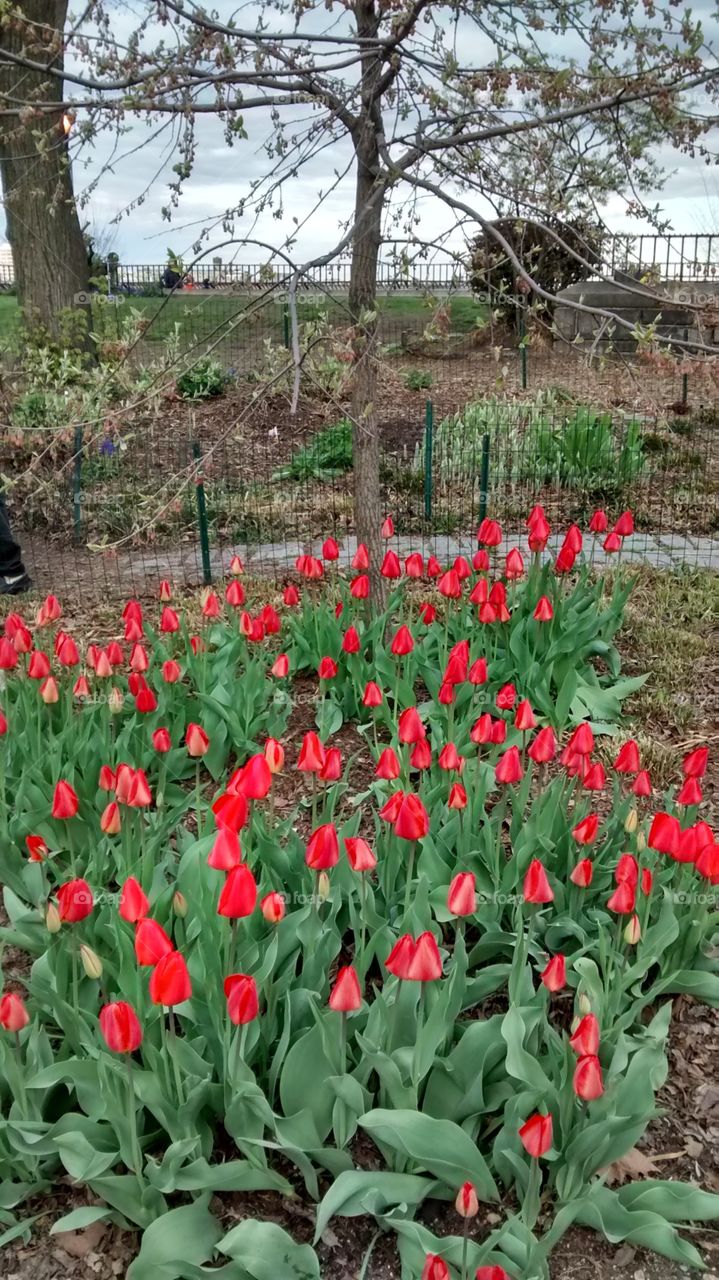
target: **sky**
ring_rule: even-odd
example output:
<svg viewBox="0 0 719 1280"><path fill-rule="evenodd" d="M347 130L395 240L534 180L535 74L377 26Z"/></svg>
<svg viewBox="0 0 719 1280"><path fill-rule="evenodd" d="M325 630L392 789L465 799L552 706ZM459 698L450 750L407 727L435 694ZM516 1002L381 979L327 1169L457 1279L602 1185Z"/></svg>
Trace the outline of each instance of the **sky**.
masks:
<svg viewBox="0 0 719 1280"><path fill-rule="evenodd" d="M154 139L145 123L131 123L117 148L108 137L100 138L91 149L79 148L74 161L75 188L82 205L81 218L105 248L109 241L124 263L164 263L168 246L187 262L202 225L222 217L223 212L249 191L252 180L265 171L268 163L262 145L269 124L267 114L249 112L245 121L250 137L228 149L219 123L210 117L199 117L197 128L198 145L192 174L169 223L161 212L169 202L169 167L157 177L171 129ZM253 263L265 260L267 252L242 240L249 237L279 245L295 232L295 218L302 224L292 252L302 262L326 250L339 237L352 211L354 176L351 171L317 211L312 212L320 189L326 190L332 183L334 169L343 169L351 158L346 144L332 144L287 183L284 215L277 219L269 210L256 221L251 213L237 221L234 233L239 243L217 251L225 262ZM662 191L655 196L674 231L693 235L719 230L719 173L702 162L668 151L660 159L670 174ZM451 226L451 213L430 196L420 200L418 234L431 240ZM650 226L627 216L624 202L616 196L602 210L609 227L618 231L651 231ZM124 39L138 19L132 0L114 0L117 39ZM456 233L448 241L454 250L462 249L464 236ZM207 245L227 239L219 225ZM245 10L240 19L247 26L253 10ZM220 0L220 13L229 1Z"/></svg>

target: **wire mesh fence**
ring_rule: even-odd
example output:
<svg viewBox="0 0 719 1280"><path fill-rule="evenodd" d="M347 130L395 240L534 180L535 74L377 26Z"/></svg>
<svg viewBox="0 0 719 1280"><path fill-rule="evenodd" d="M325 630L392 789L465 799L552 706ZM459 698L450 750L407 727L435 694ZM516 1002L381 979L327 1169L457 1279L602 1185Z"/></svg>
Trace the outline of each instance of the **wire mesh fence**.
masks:
<svg viewBox="0 0 719 1280"><path fill-rule="evenodd" d="M296 413L291 412L292 336L285 294L271 289L255 296L219 296L212 289L189 297L148 297L95 305L94 322L103 361L80 396L71 378L47 393L41 378L60 376L44 369L24 418L13 408L0 450L12 520L21 532L28 568L40 587L105 597L153 589L160 577L191 584L219 575L235 551L257 570L286 573L303 550L331 532L352 552L351 329L345 295L298 298L299 339L303 355L301 393ZM401 546L431 547L446 558L472 548L477 525L486 512L496 516L515 542L531 505L542 502L553 525L586 524L594 508L634 509L638 532L631 549L654 564L715 565L719 556L719 403L712 361L684 363L634 352L592 351L553 340L545 325L524 333L516 315L500 323L492 309L470 293L451 292L442 298L407 293L382 296L379 305L377 421L382 453L382 507L393 514Z"/></svg>

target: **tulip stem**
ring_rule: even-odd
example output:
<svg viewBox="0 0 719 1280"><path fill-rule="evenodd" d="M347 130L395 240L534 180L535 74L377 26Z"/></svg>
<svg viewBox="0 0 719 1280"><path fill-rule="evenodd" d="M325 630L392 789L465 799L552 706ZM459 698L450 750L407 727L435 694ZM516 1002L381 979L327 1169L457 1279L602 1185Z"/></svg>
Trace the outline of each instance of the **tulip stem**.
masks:
<svg viewBox="0 0 719 1280"><path fill-rule="evenodd" d="M245 1057L245 1045L249 1023L243 1023L238 1029L235 1040L234 1051L234 1059L231 1074L233 1085L237 1085L239 1081L240 1063L244 1061Z"/></svg>
<svg viewBox="0 0 719 1280"><path fill-rule="evenodd" d="M27 1096L25 1088L20 1035L19 1031L16 1031L14 1037L14 1045L17 1068L18 1100L21 1112L24 1118L28 1119Z"/></svg>
<svg viewBox="0 0 719 1280"><path fill-rule="evenodd" d="M347 1046L347 1015L346 1011L342 1011L340 1025L340 1075L346 1074Z"/></svg>
<svg viewBox="0 0 719 1280"><path fill-rule="evenodd" d="M76 1016L79 1016L79 986L78 963L78 953L73 946L71 953L72 985L72 989L73 1009Z"/></svg>
<svg viewBox="0 0 719 1280"><path fill-rule="evenodd" d="M461 1269L462 1276L462 1280L469 1280L468 1259L468 1241L469 1219L466 1215L463 1220L462 1266Z"/></svg>
<svg viewBox="0 0 719 1280"><path fill-rule="evenodd" d="M410 845L405 889L404 906L404 918L408 914L410 903L412 878L416 844L413 840Z"/></svg>
<svg viewBox="0 0 719 1280"><path fill-rule="evenodd" d="M530 1230L534 1228L539 1214L540 1202L541 1172L538 1157L530 1157L530 1165L527 1189L522 1206L521 1217L525 1224Z"/></svg>
<svg viewBox="0 0 719 1280"><path fill-rule="evenodd" d="M366 872L360 873L360 904L361 921L360 944L360 959L359 970L363 979L365 975L364 971L367 929L366 910L367 887L366 882Z"/></svg>
<svg viewBox="0 0 719 1280"><path fill-rule="evenodd" d="M169 1011L169 1045L171 1061L178 1106L182 1107L184 1104L184 1095L179 1067L177 1060L176 1051L177 1040L176 1033L174 1009L170 1006Z"/></svg>
<svg viewBox="0 0 719 1280"><path fill-rule="evenodd" d="M201 803L201 776L200 778L201 768L199 757L196 761L196 777L195 781L196 797L196 817L197 833L198 841L202 835L201 811L200 813Z"/></svg>
<svg viewBox="0 0 719 1280"><path fill-rule="evenodd" d="M412 1080L415 1090L417 1107L419 1102L420 1043L422 1030L424 1024L425 1002L425 982L420 982L420 988L417 1009L416 1034L412 1068Z"/></svg>
<svg viewBox="0 0 719 1280"><path fill-rule="evenodd" d="M142 1154L139 1140L137 1124L137 1115L134 1086L132 1075L132 1065L130 1053L125 1055L128 1098L128 1114L134 1171L137 1179L140 1192L144 1192L143 1176L142 1171L143 1167Z"/></svg>

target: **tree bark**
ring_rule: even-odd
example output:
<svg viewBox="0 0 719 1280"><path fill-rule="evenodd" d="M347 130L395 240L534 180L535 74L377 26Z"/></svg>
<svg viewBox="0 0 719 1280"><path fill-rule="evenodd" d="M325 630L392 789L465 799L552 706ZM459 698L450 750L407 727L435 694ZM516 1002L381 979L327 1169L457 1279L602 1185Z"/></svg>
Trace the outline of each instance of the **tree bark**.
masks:
<svg viewBox="0 0 719 1280"><path fill-rule="evenodd" d="M43 328L55 339L61 334L58 313L65 308L77 309L76 294L89 288L89 267L74 195L68 144L63 128L61 112L37 113L26 107L0 119L0 170L6 215L7 235L13 254L18 300L28 328ZM63 36L68 0L22 0L22 17L5 14L0 19L0 46L15 53L22 52L36 60L63 67ZM0 91L39 103L58 100L62 84L55 78L8 64L0 67ZM76 345L87 346L87 336ZM83 308L89 321L89 307Z"/></svg>
<svg viewBox="0 0 719 1280"><path fill-rule="evenodd" d="M353 323L353 349L354 371L352 394L354 498L354 515L357 540L366 544L370 554L372 597L379 604L383 596L384 580L379 573L382 554L381 525L383 517L380 488L380 450L376 405L378 388L376 294L377 270L381 240L383 194L378 195L376 185L380 164L378 133L381 129L381 116L373 100L373 93L379 78L380 66L374 53L363 57L361 73L362 105L353 138L357 164L355 202L355 221L349 291L349 307ZM379 16L375 11L374 0L357 0L355 7L358 35L363 38L375 37L379 25Z"/></svg>

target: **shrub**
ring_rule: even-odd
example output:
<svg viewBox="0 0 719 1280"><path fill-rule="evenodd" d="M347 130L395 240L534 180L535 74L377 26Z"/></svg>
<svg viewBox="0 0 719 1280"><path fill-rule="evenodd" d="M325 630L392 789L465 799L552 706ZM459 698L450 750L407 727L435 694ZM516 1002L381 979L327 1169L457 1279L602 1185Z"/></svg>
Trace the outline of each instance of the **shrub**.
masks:
<svg viewBox="0 0 719 1280"><path fill-rule="evenodd" d="M287 465L277 470L272 478L276 480L285 479L303 480L311 478L323 480L330 479L352 469L353 460L352 449L352 425L348 419L342 419L336 423L318 432L310 442L297 450Z"/></svg>
<svg viewBox="0 0 719 1280"><path fill-rule="evenodd" d="M420 390L429 389L433 383L433 376L429 372L416 369L412 369L406 373L404 380L404 384L408 389L416 391Z"/></svg>
<svg viewBox="0 0 719 1280"><path fill-rule="evenodd" d="M195 400L211 398L222 394L226 384L226 374L218 361L206 357L197 362L178 377L176 385L178 394L185 399Z"/></svg>

